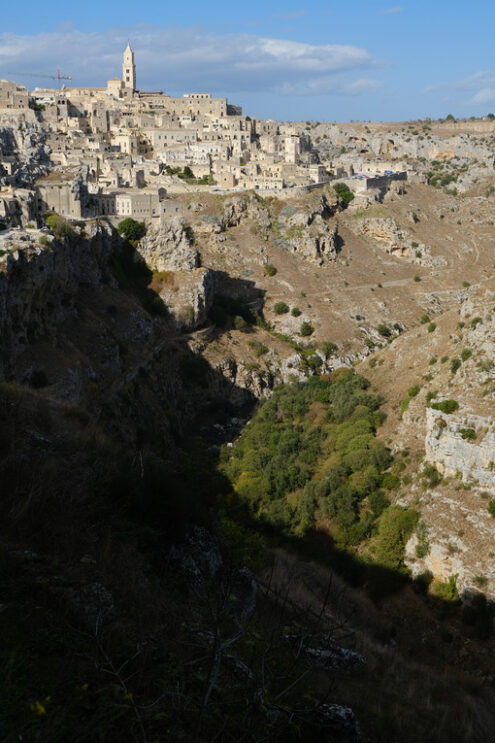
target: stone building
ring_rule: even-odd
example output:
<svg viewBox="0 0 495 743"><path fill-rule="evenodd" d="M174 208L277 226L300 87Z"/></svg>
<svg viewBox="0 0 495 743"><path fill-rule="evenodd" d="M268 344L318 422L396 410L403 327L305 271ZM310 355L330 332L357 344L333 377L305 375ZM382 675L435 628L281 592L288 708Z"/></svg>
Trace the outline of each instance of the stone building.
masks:
<svg viewBox="0 0 495 743"><path fill-rule="evenodd" d="M136 68L134 60L134 54L130 45L130 41L129 40L124 53L122 72L122 80L125 86L133 91L136 91Z"/></svg>
<svg viewBox="0 0 495 743"><path fill-rule="evenodd" d="M37 180L36 184L38 196L38 210L41 215L47 211L54 212L70 219L77 219L84 216L85 208L89 201L89 195L79 168L68 168L60 172L53 172Z"/></svg>
<svg viewBox="0 0 495 743"><path fill-rule="evenodd" d="M14 82L1 79L0 82L0 111L11 110L27 110L29 107L29 100L27 88Z"/></svg>

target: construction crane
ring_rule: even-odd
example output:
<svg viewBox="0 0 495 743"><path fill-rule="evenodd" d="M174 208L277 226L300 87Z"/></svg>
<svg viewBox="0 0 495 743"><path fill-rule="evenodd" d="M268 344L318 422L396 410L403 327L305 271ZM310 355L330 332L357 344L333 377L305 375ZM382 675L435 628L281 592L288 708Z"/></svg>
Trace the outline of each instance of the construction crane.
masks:
<svg viewBox="0 0 495 743"><path fill-rule="evenodd" d="M42 74L38 73L26 72L10 72L4 73L9 75L23 77L28 77L47 78L57 80L60 82L64 80L72 81L72 77L70 76L61 75L60 70L57 70L57 75Z"/></svg>

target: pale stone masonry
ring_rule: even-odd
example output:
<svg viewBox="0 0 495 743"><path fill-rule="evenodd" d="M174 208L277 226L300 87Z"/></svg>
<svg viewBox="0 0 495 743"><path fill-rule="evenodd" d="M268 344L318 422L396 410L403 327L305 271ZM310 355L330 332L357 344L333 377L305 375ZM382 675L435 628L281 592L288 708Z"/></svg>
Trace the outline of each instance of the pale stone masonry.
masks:
<svg viewBox="0 0 495 743"><path fill-rule="evenodd" d="M327 169L319 160L310 136L295 125L261 120L244 115L241 108L207 92L196 92L174 97L158 91L142 91L138 87L134 52L129 41L123 53L122 77L109 80L105 87L68 87L64 85L59 89L37 88L30 93L22 86L10 81L0 81L0 120L17 121L21 132L24 125L34 126L43 133L46 164L42 167L45 173L36 183L36 200L40 216L48 209L74 219L98 216L131 216L142 219L159 219L165 194L196 189L277 191L289 187L318 185L328 181ZM16 185L12 162L0 152L0 172L9 174L9 185Z"/></svg>

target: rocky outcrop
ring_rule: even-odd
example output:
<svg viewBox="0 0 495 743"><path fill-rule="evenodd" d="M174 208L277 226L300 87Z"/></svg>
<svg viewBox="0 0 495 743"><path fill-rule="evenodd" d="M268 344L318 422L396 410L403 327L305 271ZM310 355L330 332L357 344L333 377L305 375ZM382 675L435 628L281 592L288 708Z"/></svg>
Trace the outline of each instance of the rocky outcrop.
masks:
<svg viewBox="0 0 495 743"><path fill-rule="evenodd" d="M179 217L173 217L159 228L142 239L138 245L138 252L152 270L160 271L192 270L200 265L199 253L193 242L192 232Z"/></svg>
<svg viewBox="0 0 495 743"><path fill-rule="evenodd" d="M259 199L252 194L244 194L241 196L236 196L230 197L223 202L223 206L221 214L215 214L207 213L201 215L195 225L195 231L199 234L209 235L222 233L229 228L236 227L246 221L254 222L257 226L257 230L261 233L266 232L270 229L271 223L270 215L268 210ZM191 210L199 211L194 204Z"/></svg>
<svg viewBox="0 0 495 743"><path fill-rule="evenodd" d="M297 233L287 239L290 251L296 254L319 265L335 261L340 248L340 242L337 224L327 225L320 217L318 221L313 223L315 227L310 232L304 231L299 235Z"/></svg>
<svg viewBox="0 0 495 743"><path fill-rule="evenodd" d="M380 248L391 254L405 258L409 261L419 265L432 266L446 265L447 261L443 256L431 256L431 247L425 244L420 244L412 239L397 223L392 217L368 217L359 221L359 230L362 235L373 240Z"/></svg>
<svg viewBox="0 0 495 743"><path fill-rule="evenodd" d="M328 221L334 215L336 208L336 203L331 205L323 194L316 204L312 203L300 208L285 206L279 214L277 226L279 234L274 241L277 245L291 252L319 265L335 261L341 245L337 223Z"/></svg>
<svg viewBox="0 0 495 743"><path fill-rule="evenodd" d="M246 194L245 196L239 197L231 197L224 202L223 219L225 226L230 227L234 227L246 220L252 220L259 225L260 231L265 231L270 229L271 223L269 212L265 206L252 194Z"/></svg>
<svg viewBox="0 0 495 743"><path fill-rule="evenodd" d="M92 286L108 280L107 265L112 249L112 235L104 226L88 225L89 239L78 238L75 234L57 241L50 237L47 246L39 243L39 233L29 230L11 230L1 243L0 268L0 335L2 339L2 349L9 354L3 360L7 366L11 363L17 352L21 352L27 344L55 329L70 307L72 293L81 285Z"/></svg>
<svg viewBox="0 0 495 743"><path fill-rule="evenodd" d="M440 471L447 475L460 476L463 481L476 481L482 486L495 494L495 425L493 420L475 415L448 415L428 407L426 414L426 426L425 447L427 460L435 464Z"/></svg>
<svg viewBox="0 0 495 743"><path fill-rule="evenodd" d="M34 192L26 189L15 189L12 194L4 195L0 198L0 220L6 227L20 227L31 222L36 225L38 209Z"/></svg>
<svg viewBox="0 0 495 743"><path fill-rule="evenodd" d="M21 127L17 121L11 125L0 126L0 161L4 158L14 158L11 176L4 173L0 183L10 182L21 188L32 188L36 179L48 173L50 162L49 156L50 150L45 144L46 133L36 123L25 123Z"/></svg>
<svg viewBox="0 0 495 743"><path fill-rule="evenodd" d="M441 487L436 487L421 494L417 491L422 519L416 533L410 538L406 547L406 561L414 577L429 570L436 580L454 582L460 595L467 597L481 590L491 597L495 596L495 569L491 555L491 547L495 538L495 522L487 508L488 500L495 495L495 426L492 420L474 415L446 414L428 407L426 415L426 430L425 439L426 461L445 476Z"/></svg>
<svg viewBox="0 0 495 743"><path fill-rule="evenodd" d="M170 282L164 284L159 293L175 323L180 328L192 329L200 326L206 322L207 316L214 300L216 284L215 274L211 269L197 268L186 271L179 271L172 277Z"/></svg>

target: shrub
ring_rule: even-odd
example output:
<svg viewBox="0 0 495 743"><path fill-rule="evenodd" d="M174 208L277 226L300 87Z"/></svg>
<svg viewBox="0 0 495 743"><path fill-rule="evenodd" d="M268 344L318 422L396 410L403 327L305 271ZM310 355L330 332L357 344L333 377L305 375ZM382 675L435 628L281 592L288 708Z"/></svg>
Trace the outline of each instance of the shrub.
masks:
<svg viewBox="0 0 495 743"><path fill-rule="evenodd" d="M266 264L264 268L264 272L265 276L272 277L277 274L277 269L271 264Z"/></svg>
<svg viewBox="0 0 495 743"><path fill-rule="evenodd" d="M53 214L49 214L45 217L45 221L50 230L58 237L62 237L70 233L70 226L65 218L55 213L51 213Z"/></svg>
<svg viewBox="0 0 495 743"><path fill-rule="evenodd" d="M305 337L312 335L314 331L314 327L309 323L305 321L301 324L300 330L300 334Z"/></svg>
<svg viewBox="0 0 495 743"><path fill-rule="evenodd" d="M117 229L120 235L122 235L128 240L139 241L146 233L146 228L144 222L139 222L129 217L119 222Z"/></svg>
<svg viewBox="0 0 495 743"><path fill-rule="evenodd" d="M368 495L368 504L371 510L374 517L377 518L382 514L385 509L389 507L390 501L382 490L378 490Z"/></svg>
<svg viewBox="0 0 495 743"><path fill-rule="evenodd" d="M449 356L445 355L443 356L442 356L440 361L441 361L442 364L446 363L449 359Z"/></svg>
<svg viewBox="0 0 495 743"><path fill-rule="evenodd" d="M437 362L437 358L436 356L432 356L429 361L429 365L435 365Z"/></svg>
<svg viewBox="0 0 495 743"><path fill-rule="evenodd" d="M466 348L464 348L461 353L461 360L464 362L468 360L472 355L472 351L470 349Z"/></svg>
<svg viewBox="0 0 495 743"><path fill-rule="evenodd" d="M242 316L238 315L237 314L234 318L234 327L235 329L240 331L244 331L249 327L247 322L246 321Z"/></svg>
<svg viewBox="0 0 495 743"><path fill-rule="evenodd" d="M420 522L417 527L416 534L418 541L415 550L416 558L417 556L420 560L428 555L430 551L429 532L428 528L424 522Z"/></svg>
<svg viewBox="0 0 495 743"><path fill-rule="evenodd" d="M415 275L414 277L414 281L416 282L420 282L421 281L421 277L419 275Z"/></svg>
<svg viewBox="0 0 495 743"><path fill-rule="evenodd" d="M437 326L436 327L436 323L432 322L428 325L427 331L428 330L429 333L434 332Z"/></svg>
<svg viewBox="0 0 495 743"><path fill-rule="evenodd" d="M282 301L278 302L274 305L274 310L275 314L280 315L285 314L289 312L289 308L287 304L285 302Z"/></svg>
<svg viewBox="0 0 495 743"><path fill-rule="evenodd" d="M293 307L291 311L291 315L294 317L298 317L302 314L300 309L297 307Z"/></svg>
<svg viewBox="0 0 495 743"><path fill-rule="evenodd" d="M383 337L388 338L392 335L392 331L391 330L386 324L382 323L377 327L377 329L378 333Z"/></svg>
<svg viewBox="0 0 495 743"><path fill-rule="evenodd" d="M493 500L490 500L487 507L490 514L494 519L495 517L495 499L491 499Z"/></svg>
<svg viewBox="0 0 495 743"><path fill-rule="evenodd" d="M459 599L459 595L457 587L457 574L449 577L448 581L444 582L435 579L432 584L432 590L435 595L445 601L454 602Z"/></svg>
<svg viewBox="0 0 495 743"><path fill-rule="evenodd" d="M333 188L338 195L341 201L347 206L354 198L354 194L345 183L339 182L340 183L333 184Z"/></svg>
<svg viewBox="0 0 495 743"><path fill-rule="evenodd" d="M476 432L474 429L470 428L462 428L458 430L462 438L465 440L474 441L477 437Z"/></svg>
<svg viewBox="0 0 495 743"><path fill-rule="evenodd" d="M400 485L400 479L397 475L387 472L382 476L381 486L387 490L395 490L399 489Z"/></svg>
<svg viewBox="0 0 495 743"><path fill-rule="evenodd" d="M462 285L464 288L468 288L470 287L470 283L468 281L464 280L462 283Z"/></svg>
<svg viewBox="0 0 495 743"><path fill-rule="evenodd" d="M460 367L462 363L460 359L456 357L451 360L450 368L453 375L454 374L455 374Z"/></svg>
<svg viewBox="0 0 495 743"><path fill-rule="evenodd" d="M446 414L450 414L454 412L460 408L458 402L452 399L447 399L434 403L432 403L430 407L433 409L438 410Z"/></svg>
<svg viewBox="0 0 495 743"><path fill-rule="evenodd" d="M39 244L46 246L49 242L48 238L46 235L42 235L39 239Z"/></svg>
<svg viewBox="0 0 495 743"><path fill-rule="evenodd" d="M423 314L420 320L421 324L425 324L430 322L430 318L428 314Z"/></svg>
<svg viewBox="0 0 495 743"><path fill-rule="evenodd" d="M258 358L268 352L268 347L258 341L254 340L255 341L248 341L248 345L252 350L254 354Z"/></svg>
<svg viewBox="0 0 495 743"><path fill-rule="evenodd" d="M408 396L411 398L417 396L421 389L421 387L420 386L416 384L408 389Z"/></svg>
<svg viewBox="0 0 495 743"><path fill-rule="evenodd" d="M426 478L427 484L430 488L434 488L442 482L442 476L434 465L428 465L424 467L422 472L422 476Z"/></svg>
<svg viewBox="0 0 495 743"><path fill-rule="evenodd" d="M321 349L326 359L327 359L333 355L338 349L337 345L335 343L328 341L321 343Z"/></svg>
<svg viewBox="0 0 495 743"><path fill-rule="evenodd" d="M400 404L400 418L405 413L409 406L410 400L412 398L406 397L408 398L403 399Z"/></svg>
<svg viewBox="0 0 495 743"><path fill-rule="evenodd" d="M385 510L382 515L379 525L376 546L377 561L384 566L391 569L400 569L403 565L403 559L405 546L419 519L419 515L416 511L404 508L398 505L394 505Z"/></svg>

